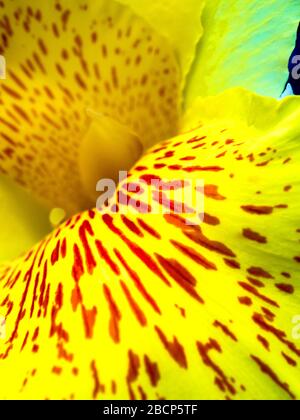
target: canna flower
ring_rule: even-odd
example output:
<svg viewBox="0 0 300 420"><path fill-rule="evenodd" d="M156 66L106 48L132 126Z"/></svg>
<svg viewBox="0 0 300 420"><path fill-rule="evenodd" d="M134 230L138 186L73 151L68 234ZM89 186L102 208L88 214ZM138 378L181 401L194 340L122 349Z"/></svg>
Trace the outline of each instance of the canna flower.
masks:
<svg viewBox="0 0 300 420"><path fill-rule="evenodd" d="M284 86L287 55L293 45L298 5L292 1L249 2L245 7L245 1L176 1L98 0L93 2L71 1L36 2L0 0L0 51L7 63L7 78L0 83L0 170L11 180L1 179L1 216L4 241L0 244L0 313L5 320L5 338L0 339L1 398L138 399L296 399L300 397L299 369L300 349L297 324L299 320L300 200L299 97L289 97L281 101L265 95L279 96ZM143 190L128 193L130 180L147 183L161 211L166 204L176 205L168 193L155 190L151 180L204 180L204 186L197 191L205 198L204 213L197 224L187 224L185 214L122 213L124 201L115 203L120 213L99 212L95 209L96 181L104 177L116 179L119 169L130 170L128 177L119 184L118 191L144 204ZM62 208L67 219L47 233L46 209ZM239 86L251 88L253 93Z"/></svg>

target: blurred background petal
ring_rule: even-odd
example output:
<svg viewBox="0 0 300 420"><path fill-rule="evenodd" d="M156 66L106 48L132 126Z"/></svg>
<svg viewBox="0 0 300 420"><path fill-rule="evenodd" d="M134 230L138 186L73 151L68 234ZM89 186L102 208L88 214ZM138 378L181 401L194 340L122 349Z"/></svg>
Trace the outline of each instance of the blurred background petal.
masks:
<svg viewBox="0 0 300 420"><path fill-rule="evenodd" d="M247 1L243 0L209 0L206 4L203 15L204 34L199 44L195 61L190 75L186 93L186 101L187 105L191 104L196 97L216 94L230 87L241 86L258 93L275 97L279 97L282 92L288 76L287 65L289 57L294 47L297 28L300 16L300 2L296 0L268 0L264 1L256 0Z"/></svg>

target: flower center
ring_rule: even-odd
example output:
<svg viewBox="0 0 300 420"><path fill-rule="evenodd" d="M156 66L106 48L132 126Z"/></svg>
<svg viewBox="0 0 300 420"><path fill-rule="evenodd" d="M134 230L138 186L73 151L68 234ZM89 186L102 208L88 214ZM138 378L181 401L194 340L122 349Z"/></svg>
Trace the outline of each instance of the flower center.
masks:
<svg viewBox="0 0 300 420"><path fill-rule="evenodd" d="M79 159L80 175L83 187L90 202L91 207L95 207L97 198L99 194L96 190L96 186L99 181L104 179L113 181L117 183L120 171L126 171L130 170L143 154L144 146L141 139L129 129L112 118L107 116L102 113L98 113L89 110L88 114L91 119L90 125L81 142L79 154Z"/></svg>

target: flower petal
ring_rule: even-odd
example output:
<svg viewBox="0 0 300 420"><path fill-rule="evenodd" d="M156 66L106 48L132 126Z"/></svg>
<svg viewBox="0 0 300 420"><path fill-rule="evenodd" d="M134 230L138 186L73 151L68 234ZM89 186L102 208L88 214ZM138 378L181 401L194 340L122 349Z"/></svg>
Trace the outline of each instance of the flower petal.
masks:
<svg viewBox="0 0 300 420"><path fill-rule="evenodd" d="M4 176L0 176L0 218L1 222L0 237L0 260L1 262L15 258L29 249L44 237L49 232L51 227L49 221L48 212L31 197L21 188L15 185Z"/></svg>
<svg viewBox="0 0 300 420"><path fill-rule="evenodd" d="M268 95L278 98L281 94L288 76L287 65L288 59L294 47L296 30L299 22L300 8L300 3L293 0L268 0L263 2L256 0L249 2L242 0L210 0L206 4L203 14L204 35L200 42L193 70L190 77L186 94L187 105L189 106L198 95L214 95L232 87L241 86L264 95Z"/></svg>
<svg viewBox="0 0 300 420"><path fill-rule="evenodd" d="M1 2L0 52L6 59L6 80L1 80L0 89L1 94L0 169L55 207L60 207L70 212L85 208L89 202L81 182L79 166L80 143L91 123L86 110L91 109L124 124L141 138L144 145L148 146L177 132L179 111L179 68L172 49L166 40L152 30L141 18L134 16L128 8L113 1L88 2L84 7L81 1L67 1L61 4L25 0L21 3L13 1Z"/></svg>
<svg viewBox="0 0 300 420"><path fill-rule="evenodd" d="M181 65L183 76L183 83L189 71L195 56L195 50L198 42L202 36L203 32L201 21L201 17L205 2L204 0L185 0L184 2L176 0L168 0L163 2L159 0L118 0L122 3L128 5L139 15L146 19L153 27L157 32L163 34L170 42L173 47L177 52Z"/></svg>
<svg viewBox="0 0 300 420"><path fill-rule="evenodd" d="M253 399L292 399L300 397L299 374L300 344L292 334L294 317L300 313L299 296L299 207L300 199L299 98L290 98L280 102L254 95L242 90L232 90L219 97L200 100L189 113L184 128L187 132L152 149L131 173L130 180L171 179L204 180L205 209L204 224L188 227L183 216L177 214L101 215L94 211L75 216L23 258L1 269L2 316L6 316L7 340L0 343L0 374L7 385L0 390L0 398L84 398Z"/></svg>

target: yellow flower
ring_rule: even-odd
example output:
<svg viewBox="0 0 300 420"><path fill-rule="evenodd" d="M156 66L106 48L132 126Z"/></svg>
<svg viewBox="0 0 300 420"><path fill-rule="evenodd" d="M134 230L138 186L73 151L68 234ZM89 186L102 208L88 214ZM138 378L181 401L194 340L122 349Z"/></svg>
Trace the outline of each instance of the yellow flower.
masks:
<svg viewBox="0 0 300 420"><path fill-rule="evenodd" d="M294 1L265 2L209 1L203 11L204 36L195 50L203 31L199 20L205 3L198 0L183 1L99 0L91 2L65 1L54 2L0 1L0 51L7 63L6 79L0 83L0 171L29 191L29 195L5 179L1 180L1 219L0 314L5 321L5 338L0 334L0 398L203 399L295 399L300 397L299 371L300 343L298 337L300 253L299 98L291 97L280 101L249 92L238 86L250 87L258 93L280 95L285 79L286 58L293 43L297 7ZM127 194L126 185L135 181L147 184L150 180L205 181L197 191L205 200L204 213L196 225L186 224L187 214L124 214L125 202L117 203L120 213L98 213L95 209L95 182L102 177L116 178L119 169L131 169L129 176L118 185L119 193ZM70 217L51 233L47 225L48 210L61 207ZM150 193L161 211L166 205L177 206L168 191L157 191L152 184ZM141 205L145 204L146 191L128 194ZM280 33L279 49L274 41L274 33ZM31 249L31 243L44 235L44 239ZM229 87L235 87L216 96L205 96L220 92ZM188 110L182 113L183 101Z"/></svg>

